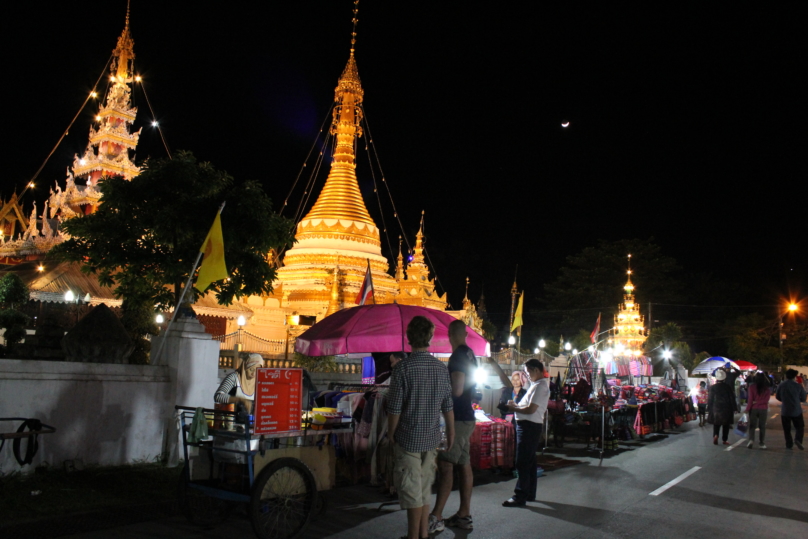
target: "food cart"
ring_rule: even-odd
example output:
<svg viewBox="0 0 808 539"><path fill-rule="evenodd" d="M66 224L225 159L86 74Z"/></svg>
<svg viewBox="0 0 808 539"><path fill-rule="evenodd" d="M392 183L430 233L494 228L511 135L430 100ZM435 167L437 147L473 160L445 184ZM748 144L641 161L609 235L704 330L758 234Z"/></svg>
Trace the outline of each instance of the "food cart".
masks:
<svg viewBox="0 0 808 539"><path fill-rule="evenodd" d="M325 437L332 430L314 430L302 422L302 369L278 369L265 368L257 370L254 417L227 411L177 406L181 428L185 465L180 480L179 497L180 507L190 522L204 526L212 526L223 520L235 504L245 504L256 536L262 539L289 539L300 537L311 520L325 510L324 499L319 495L315 476L309 466L300 458L289 456L289 448L303 449L321 446ZM208 437L195 439L194 416L198 422L201 413L208 427Z"/></svg>

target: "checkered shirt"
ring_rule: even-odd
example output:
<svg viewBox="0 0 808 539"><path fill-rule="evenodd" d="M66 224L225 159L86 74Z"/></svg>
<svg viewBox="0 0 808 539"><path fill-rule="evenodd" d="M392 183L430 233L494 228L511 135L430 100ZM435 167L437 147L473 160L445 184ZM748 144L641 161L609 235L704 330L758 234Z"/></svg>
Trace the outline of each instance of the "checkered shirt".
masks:
<svg viewBox="0 0 808 539"><path fill-rule="evenodd" d="M440 413L453 410L453 406L450 377L446 365L426 352L414 352L406 359L401 361L393 370L390 387L386 401L388 414L401 415L394 437L399 446L409 452L422 452L434 450L440 444Z"/></svg>

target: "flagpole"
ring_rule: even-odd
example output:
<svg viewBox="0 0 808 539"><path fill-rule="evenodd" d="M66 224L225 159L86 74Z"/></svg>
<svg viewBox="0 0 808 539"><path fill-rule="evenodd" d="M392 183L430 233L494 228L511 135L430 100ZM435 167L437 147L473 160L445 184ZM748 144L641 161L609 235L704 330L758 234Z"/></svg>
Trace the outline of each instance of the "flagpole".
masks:
<svg viewBox="0 0 808 539"><path fill-rule="evenodd" d="M189 274L189 276L182 291L178 302L175 306L170 320L166 327L156 353L153 358L150 358L150 364L157 365L167 337L171 327L175 320L188 290L204 253L200 250L195 261L192 271ZM221 214L225 206L226 202L225 200L218 209L217 216Z"/></svg>

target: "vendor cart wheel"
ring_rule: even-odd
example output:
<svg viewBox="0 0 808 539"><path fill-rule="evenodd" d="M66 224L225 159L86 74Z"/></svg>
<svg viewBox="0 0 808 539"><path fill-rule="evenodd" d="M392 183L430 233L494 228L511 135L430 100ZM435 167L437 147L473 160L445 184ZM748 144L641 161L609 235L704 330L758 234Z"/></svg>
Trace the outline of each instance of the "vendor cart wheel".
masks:
<svg viewBox="0 0 808 539"><path fill-rule="evenodd" d="M272 462L263 469L254 482L250 504L250 517L256 535L261 539L291 539L299 537L309 522L315 507L315 502L318 497L314 477L306 465L296 458L280 458Z"/></svg>
<svg viewBox="0 0 808 539"><path fill-rule="evenodd" d="M186 479L188 471L184 469L180 477L178 495L180 509L190 523L197 526L208 528L212 528L226 519L229 511L229 505L225 500L209 496L198 490L193 488L189 488ZM188 464L184 465L187 469Z"/></svg>

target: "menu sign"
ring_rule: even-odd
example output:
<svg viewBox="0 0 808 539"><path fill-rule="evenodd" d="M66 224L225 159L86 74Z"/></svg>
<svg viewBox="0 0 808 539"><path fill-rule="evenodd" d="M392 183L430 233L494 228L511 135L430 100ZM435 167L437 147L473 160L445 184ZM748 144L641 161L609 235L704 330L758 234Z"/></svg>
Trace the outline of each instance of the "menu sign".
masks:
<svg viewBox="0 0 808 539"><path fill-rule="evenodd" d="M257 376L254 413L255 419L254 434L268 434L278 432L295 431L301 429L302 408L302 369L296 368L260 368L255 372Z"/></svg>

